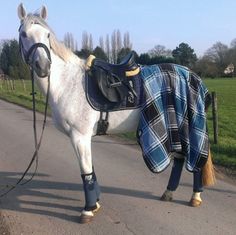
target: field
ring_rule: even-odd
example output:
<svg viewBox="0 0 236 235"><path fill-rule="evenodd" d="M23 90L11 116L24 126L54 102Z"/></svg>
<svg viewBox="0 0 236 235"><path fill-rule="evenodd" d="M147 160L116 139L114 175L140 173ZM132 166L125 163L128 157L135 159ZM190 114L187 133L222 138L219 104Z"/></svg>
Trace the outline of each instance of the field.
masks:
<svg viewBox="0 0 236 235"><path fill-rule="evenodd" d="M208 124L211 143L211 148L213 151L214 157L214 161L221 165L236 169L236 108L236 102L235 98L236 94L236 79L227 79L224 78L220 79L207 79L203 81L207 86L210 92L215 91L217 95L218 115L219 129L219 133L218 144L213 144L213 130L212 117L211 108L208 112Z"/></svg>
<svg viewBox="0 0 236 235"><path fill-rule="evenodd" d="M23 81L17 80L14 81L14 83L11 81L1 81L0 79L0 98L11 102L17 104L19 104L27 108L31 109L32 107L32 97L31 93L32 89L31 81L27 80ZM42 112L43 112L44 108L44 100L45 100L42 94L37 88L37 85L35 89L36 91L36 103L37 101L36 110Z"/></svg>
<svg viewBox="0 0 236 235"><path fill-rule="evenodd" d="M213 161L218 164L226 167L230 169L236 170L236 115L236 103L235 99L236 93L236 79L218 78L220 79L205 79L204 82L207 86L210 92L215 91L217 95L218 113L219 130L218 143L216 144L213 143L213 131L212 116L211 107L208 111L208 124L211 146L212 151L213 155ZM0 98L7 100L14 103L20 104L30 109L32 106L31 102L32 98L30 94L31 92L31 81L25 81L25 87L22 81L15 81L15 89L13 90L10 89L10 85L5 82L0 81ZM41 93L38 91L36 96L37 102L37 110L42 112L44 109L44 99ZM130 138L135 138L133 133L128 133L124 135Z"/></svg>

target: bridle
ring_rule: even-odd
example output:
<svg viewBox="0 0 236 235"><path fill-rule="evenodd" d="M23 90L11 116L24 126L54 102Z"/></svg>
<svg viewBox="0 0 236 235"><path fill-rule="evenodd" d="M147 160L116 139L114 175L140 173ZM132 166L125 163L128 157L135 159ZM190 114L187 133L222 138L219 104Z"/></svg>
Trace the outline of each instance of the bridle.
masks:
<svg viewBox="0 0 236 235"><path fill-rule="evenodd" d="M50 62L51 64L51 56L50 51L46 45L42 43L36 43L32 45L28 51L28 53L23 46L23 44L21 38L19 40L20 51L23 56L25 61L31 68L32 69L34 67L31 60L30 61L30 56L35 54L36 50L39 48L43 48L45 51Z"/></svg>
<svg viewBox="0 0 236 235"><path fill-rule="evenodd" d="M19 178L15 185L6 185L4 189L0 191L5 191L0 196L1 197L5 196L7 194L14 189L19 185L24 185L32 180L35 175L37 171L38 165L38 152L41 145L42 139L46 124L49 97L50 85L50 73L45 76L38 76L42 78L47 76L48 78L48 85L46 95L46 99L44 113L44 119L40 136L38 142L36 123L36 109L35 94L36 96L34 79L35 69L31 59L30 59L32 54L34 58L35 51L39 48L43 48L45 51L47 55L49 61L51 66L51 55L50 51L46 45L42 43L36 43L32 45L28 51L26 51L24 47L20 35L19 40L19 46L21 55L23 56L25 61L29 66L31 71L32 93L31 92L32 98L33 122L35 150L30 162L29 162L28 166L22 175L20 179ZM24 182L22 182L27 174L31 167L34 162L35 162L35 168L34 172L30 178ZM21 27L20 25L19 32Z"/></svg>
<svg viewBox="0 0 236 235"><path fill-rule="evenodd" d="M25 62L26 63L30 66L31 70L34 68L34 64L33 66L32 61L30 58L32 54L34 56L35 53L38 48L43 48L45 51L47 55L48 59L51 65L51 54L49 48L43 43L36 43L32 45L28 51L25 48L22 41L20 32L23 25L23 22L18 29L19 35L19 47L20 53L23 57ZM35 24L37 24L36 22Z"/></svg>

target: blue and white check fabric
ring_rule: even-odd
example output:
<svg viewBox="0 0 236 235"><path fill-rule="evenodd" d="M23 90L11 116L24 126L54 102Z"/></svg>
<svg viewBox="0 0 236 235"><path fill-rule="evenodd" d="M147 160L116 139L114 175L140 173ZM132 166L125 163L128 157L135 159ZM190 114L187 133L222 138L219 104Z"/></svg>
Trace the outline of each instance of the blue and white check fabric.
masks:
<svg viewBox="0 0 236 235"><path fill-rule="evenodd" d="M141 71L144 87L145 101L142 107L140 123L137 131L139 142L143 152L143 157L146 164L152 172L158 173L166 169L170 163L173 152L181 153L186 157L186 169L192 172L200 170L207 160L209 147L208 144L208 136L206 124L206 115L205 110L210 97L207 89L204 85L199 77L187 68L176 64L158 64L160 65L146 66L142 67Z"/></svg>

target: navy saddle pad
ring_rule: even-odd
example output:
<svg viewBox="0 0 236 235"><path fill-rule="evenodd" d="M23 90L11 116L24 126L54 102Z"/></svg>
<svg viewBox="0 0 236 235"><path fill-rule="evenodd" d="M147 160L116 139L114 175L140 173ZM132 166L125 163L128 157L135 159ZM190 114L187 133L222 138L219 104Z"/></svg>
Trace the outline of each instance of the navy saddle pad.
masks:
<svg viewBox="0 0 236 235"><path fill-rule="evenodd" d="M87 99L89 103L95 110L105 112L115 111L127 109L134 109L140 107L143 101L143 88L140 70L139 66L135 63L134 59L134 55L131 53L129 53L120 64L110 64L100 59L92 58L89 67L86 72L85 83L85 90Z"/></svg>

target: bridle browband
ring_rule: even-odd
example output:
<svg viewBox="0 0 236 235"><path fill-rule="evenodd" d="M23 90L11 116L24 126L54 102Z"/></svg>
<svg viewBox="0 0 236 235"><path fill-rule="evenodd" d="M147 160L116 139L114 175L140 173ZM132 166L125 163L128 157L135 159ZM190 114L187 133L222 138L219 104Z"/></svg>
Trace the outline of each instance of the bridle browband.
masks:
<svg viewBox="0 0 236 235"><path fill-rule="evenodd" d="M28 53L24 48L22 42L21 37L19 37L19 42L20 52L24 57L25 62L30 66L31 73L32 89L32 94L31 92L32 98L33 120L34 137L35 147L35 151L28 165L28 166L22 175L20 179L19 178L15 185L6 185L4 189L0 191L2 191L7 190L1 194L0 193L0 197L4 196L14 189L19 185L24 185L32 180L35 175L37 171L38 163L38 152L41 145L42 139L46 124L49 97L50 85L50 74L46 75L48 78L48 85L47 89L45 106L44 113L44 120L39 140L38 142L36 123L36 114L35 97L36 91L35 93L34 74L34 67L31 60L30 61L30 56L35 53L38 48L42 48L44 49L51 64L51 55L50 51L46 45L42 43L36 43L32 45L28 51ZM35 162L35 168L34 172L30 178L24 182L22 182L34 162Z"/></svg>

